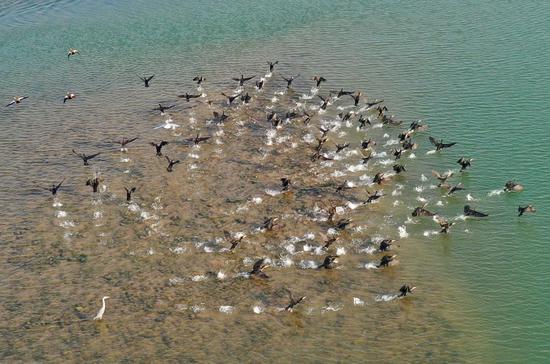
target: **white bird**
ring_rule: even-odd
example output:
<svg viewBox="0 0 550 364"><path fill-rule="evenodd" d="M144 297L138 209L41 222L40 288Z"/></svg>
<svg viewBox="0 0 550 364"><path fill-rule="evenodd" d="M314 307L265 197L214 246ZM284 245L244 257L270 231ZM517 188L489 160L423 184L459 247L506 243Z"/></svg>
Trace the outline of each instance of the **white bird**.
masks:
<svg viewBox="0 0 550 364"><path fill-rule="evenodd" d="M15 96L12 101L8 104L7 103L6 107L10 106L14 104L18 104L23 100L29 98L26 96Z"/></svg>
<svg viewBox="0 0 550 364"><path fill-rule="evenodd" d="M70 59L70 56L73 55L79 54L79 51L77 49L71 48L68 51L68 59Z"/></svg>
<svg viewBox="0 0 550 364"><path fill-rule="evenodd" d="M111 297L107 296L104 296L102 299L102 306L100 310L99 310L97 314L93 319L94 320L102 320L103 315L105 311L106 305L106 304L105 300Z"/></svg>

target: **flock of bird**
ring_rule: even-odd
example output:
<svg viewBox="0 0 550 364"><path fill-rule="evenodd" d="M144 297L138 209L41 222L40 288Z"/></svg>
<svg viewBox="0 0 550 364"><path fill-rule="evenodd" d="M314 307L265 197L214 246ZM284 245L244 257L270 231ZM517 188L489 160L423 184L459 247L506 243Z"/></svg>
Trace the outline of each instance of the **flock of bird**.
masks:
<svg viewBox="0 0 550 364"><path fill-rule="evenodd" d="M370 101L361 91L345 90L332 90L325 96L317 95L323 83L327 81L324 77L317 75L311 78L314 83L310 99L318 98L321 103L308 109L296 101L296 106L281 112L266 108L265 124L275 130L283 128L288 124L300 124L308 127L315 122L315 117L323 114L335 101L347 98L352 101L352 111L343 111L335 118L342 123L352 123L354 119L359 133L366 132L375 122L390 128L399 128L402 123L389 113L382 100ZM278 61L268 62L269 70L265 77L258 78L254 83L253 88L247 86L257 77L241 75L232 79L238 86L235 93L219 93L226 101L226 105L221 112L213 111L211 120L219 126L231 121L233 108L238 102L243 108L258 99L268 80L272 76ZM394 159L391 171L380 171L368 182L368 186L380 187L395 176L407 173L406 166L400 161L403 156L418 148L418 143L413 141L413 136L428 129L419 121L414 121L398 134L398 146L391 151ZM322 125L315 127L320 134L310 143L311 154L306 158L310 164L337 161L342 152L353 149L353 142L335 143L334 147L330 147L329 141L335 128L333 126ZM352 220L348 218L336 219L337 207L333 205L325 209L326 219L336 233L323 242L323 248L327 253L322 262L315 267L319 270L328 270L337 268L338 254L328 253L331 245L339 239L338 233L349 228ZM425 204L415 208L410 215L414 217L430 217L441 227L440 233L447 234L456 223L428 209ZM437 187L443 190L448 197L465 189L462 183L450 183L451 178L456 174L452 171L443 173L432 170L432 175L438 182ZM395 263L396 254L387 253L395 248L395 239L382 239L376 249L383 254L376 268L387 267ZM357 148L363 165L367 165L375 157L377 141L371 138L359 141ZM163 148L171 142L164 140L158 142L149 142L158 158L163 158L166 162L166 173L172 173L180 161L163 154ZM263 258L256 260L248 274L250 278L265 280L272 279L264 271L270 264L270 259ZM245 238L244 234L236 235L224 230L224 238L230 246L229 251L233 252ZM285 176L280 179L282 195L298 188L291 176ZM435 148L434 152L439 152L452 147L457 143L434 139L431 135L428 140ZM374 203L385 195L381 189L372 193L365 189L367 196L359 204L366 205ZM72 153L82 160L84 166L88 166L101 152L88 154L72 149ZM262 231L273 231L279 224L278 217L270 217L265 219L261 225ZM198 134L183 141L190 145L208 143L212 136ZM460 167L459 173L466 173L472 166L473 159L461 156L456 162ZM465 217L484 218L489 215L465 205L462 211ZM305 300L305 295L295 298L289 290L289 303L284 309L289 312ZM404 283L396 293L396 298L404 298L414 291L416 287ZM85 185L91 187L93 193L98 193L101 179L97 174L86 181ZM206 95L200 92L191 94L187 93L176 96L189 103L193 100L204 99ZM354 187L353 183L345 181L336 185L331 193L340 194ZM524 186L514 181L508 181L503 188L507 192L521 192ZM290 93L293 88L293 82L301 76L300 75L280 76ZM67 179L63 178L60 182L45 188L55 197ZM518 216L536 211L532 205L518 206ZM102 306L93 320L102 320L105 310L108 295L102 299ZM121 138L117 142L123 150L131 143L140 138ZM125 187L126 202L131 202L137 189L133 187ZM139 77L145 88L150 88L155 75ZM16 96L6 107L21 104L29 96ZM152 110L159 111L163 114L177 105L159 105ZM207 78L202 76L192 78L200 91ZM77 93L67 92L63 99L63 103L77 98ZM67 54L68 59L80 53L77 49L71 48ZM211 107L217 104L215 100L207 100L203 103Z"/></svg>

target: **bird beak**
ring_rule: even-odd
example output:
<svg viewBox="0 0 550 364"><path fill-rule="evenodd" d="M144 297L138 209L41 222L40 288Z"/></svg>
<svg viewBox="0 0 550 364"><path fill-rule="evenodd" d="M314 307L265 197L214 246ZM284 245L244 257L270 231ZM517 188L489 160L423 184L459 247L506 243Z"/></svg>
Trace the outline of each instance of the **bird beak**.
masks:
<svg viewBox="0 0 550 364"><path fill-rule="evenodd" d="M412 291L416 289L416 287L412 287L411 290Z"/></svg>

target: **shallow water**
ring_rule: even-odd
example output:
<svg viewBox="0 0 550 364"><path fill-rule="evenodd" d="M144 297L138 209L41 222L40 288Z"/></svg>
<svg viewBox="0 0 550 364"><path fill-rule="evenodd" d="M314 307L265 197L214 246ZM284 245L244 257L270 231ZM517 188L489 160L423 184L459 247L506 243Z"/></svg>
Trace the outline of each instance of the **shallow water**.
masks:
<svg viewBox="0 0 550 364"><path fill-rule="evenodd" d="M4 108L0 122L0 185L2 257L2 360L135 360L238 361L322 361L545 362L550 332L544 319L549 295L544 261L550 250L542 237L548 235L545 181L545 100L549 97L547 47L549 6L543 3L485 1L467 4L395 1L370 3L321 1L290 5L276 2L257 2L253 10L244 2L201 2L173 3L68 1L51 3L11 1L0 11L0 70L4 76L0 99L9 101L13 94L29 94L30 98L16 107ZM310 127L286 125L259 151L258 144L268 140L263 109L235 112L245 126L228 123L219 137L195 150L174 142L165 147L166 154L183 160L169 175L148 141L165 139L172 142L196 135L185 102L174 95L196 91L191 79L199 73L208 77L204 89L221 111L219 91L231 92L235 85L228 79L242 73L265 75L267 58L281 61L265 89L265 107L285 83L277 75L302 74L295 82L295 100L316 106L318 99L299 98L312 88L311 75L320 74L329 80L318 92L341 88L364 89L370 98L384 98L391 112L405 120L424 119L431 129L414 138L420 145L416 159L406 159L408 174L395 180L406 187L393 197L394 183L386 185L381 203L345 212L360 227L333 248L345 248L340 269L327 272L300 268L300 261L320 262L324 257L303 249L304 244L319 246L320 241L293 242L292 237L326 234L330 224L308 221L303 214L319 202L314 190L271 196L279 187L279 169L287 170L299 186L321 186L328 181L366 181L359 176L392 168L378 164L389 158L398 128L368 129L367 136L379 139L377 151L389 154L372 160L368 171L355 170L357 155L319 170L298 158L308 152L306 134L315 134L316 118ZM486 221L459 221L449 235L427 234L437 226L428 218L406 222L419 197L427 199L430 207L448 217L459 216L468 192L478 200L469 203L492 216ZM431 187L435 180L421 181L421 174L458 168L454 161L464 154L475 158L472 170L460 178L467 190L450 199ZM374 236L397 238L400 265L383 270L363 268L381 257L363 252L364 241ZM239 277L260 256L268 256L276 263L267 273L273 277L268 283ZM171 115L179 130L152 129L168 119L149 110L159 102L178 104ZM224 252L223 230L246 232L248 238L235 253ZM265 216L281 216L286 228L270 234L255 232ZM309 298L291 314L277 311L288 303L285 288ZM441 153L429 154L428 134L460 144ZM56 203L37 187L57 182L61 176L69 177ZM520 194L489 194L510 179L520 180L527 188ZM94 198L84 182L99 169L107 189ZM211 112L204 104L193 117L202 134L214 134L219 127L202 125ZM404 281L419 287L411 299L387 302ZM87 169L69 150L104 151ZM97 312L102 295L110 295L104 322L82 320ZM519 219L514 215L518 204L534 203L538 213ZM109 141L123 137L141 136L123 153ZM136 206L125 205L123 186L137 185ZM352 101L337 101L320 119L331 119ZM136 74L156 74L150 89L143 88ZM76 91L80 97L62 106L62 98L67 90ZM363 187L344 193L351 199L365 198ZM357 144L361 136L351 127L345 136ZM82 53L66 61L68 47L78 47ZM292 105L292 95L276 95L282 105ZM364 300L366 306L355 306L354 297ZM284 247L293 244L295 255Z"/></svg>

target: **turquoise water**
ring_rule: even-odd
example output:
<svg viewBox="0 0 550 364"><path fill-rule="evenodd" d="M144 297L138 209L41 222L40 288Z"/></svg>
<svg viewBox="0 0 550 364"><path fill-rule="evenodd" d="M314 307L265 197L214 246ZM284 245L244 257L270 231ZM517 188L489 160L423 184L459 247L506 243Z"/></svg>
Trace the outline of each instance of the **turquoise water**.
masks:
<svg viewBox="0 0 550 364"><path fill-rule="evenodd" d="M550 324L548 320L550 293L547 259L550 255L547 202L549 198L547 158L550 132L545 113L550 95L549 27L550 4L542 1L479 1L457 2L447 1L345 1L271 2L222 1L154 2L62 1L40 2L10 2L0 11L0 73L4 76L0 99L9 101L14 94L32 94L32 108L3 111L0 120L1 199L7 217L26 214L20 207L29 199L26 165L32 178L57 178L42 168L32 168L45 160L32 151L59 155L59 149L68 145L61 133L74 127L74 119L80 120L83 133L129 128L144 116L138 105L166 99L191 87L191 77L201 72L218 81L231 72L238 74L255 70L268 59L280 59L282 73L324 74L332 87L364 88L371 97L384 98L393 112L409 121L418 117L430 124L430 134L459 143L450 153L422 158L422 163L439 170L455 167L445 155L475 157L473 168L462 182L479 201L472 204L492 215L487 221L468 222L466 226L476 234L455 233L451 240L425 239L421 249L423 256L418 258L418 269L463 291L454 293L467 297L461 314L476 318L477 325L463 329L462 334L487 343L483 352L472 352L467 346L455 359L459 362L546 362L550 354ZM68 89L77 90L87 102L77 112L54 106ZM148 95L132 87L139 74L157 74L158 94ZM487 196L490 191L500 188L509 178L521 181L527 188L522 194ZM535 204L538 213L519 219L514 215L518 204ZM81 49L82 54L65 63L64 55L69 46ZM297 85L306 84L306 76Z"/></svg>

